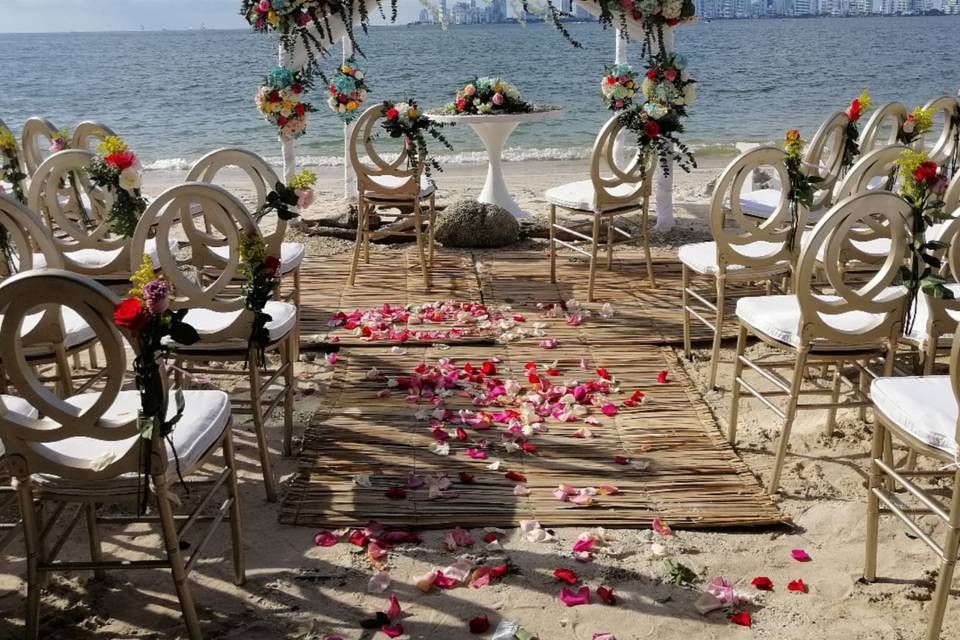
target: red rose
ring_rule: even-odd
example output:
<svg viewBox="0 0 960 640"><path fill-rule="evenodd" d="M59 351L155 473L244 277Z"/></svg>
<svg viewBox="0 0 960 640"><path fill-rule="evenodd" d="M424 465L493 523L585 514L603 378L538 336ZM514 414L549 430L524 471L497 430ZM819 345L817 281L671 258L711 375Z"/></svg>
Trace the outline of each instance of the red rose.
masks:
<svg viewBox="0 0 960 640"><path fill-rule="evenodd" d="M303 104L301 103L302 104L297 104L295 107L295 113L299 116L303 116L305 112L305 108Z"/></svg>
<svg viewBox="0 0 960 640"><path fill-rule="evenodd" d="M465 106L465 102L463 98L457 98L456 103L456 108L458 112L462 112L464 110Z"/></svg>
<svg viewBox="0 0 960 640"><path fill-rule="evenodd" d="M295 84L291 86L291 91L296 94L300 94L303 90L302 86L298 85L299 84Z"/></svg>
<svg viewBox="0 0 960 640"><path fill-rule="evenodd" d="M666 22L669 27L673 27L679 24L680 20L675 18L673 19L668 19Z"/></svg>
<svg viewBox="0 0 960 640"><path fill-rule="evenodd" d="M148 317L143 307L143 303L140 299L133 297L129 297L117 304L114 311L114 322L116 326L127 329L135 333L140 331L147 324Z"/></svg>
<svg viewBox="0 0 960 640"><path fill-rule="evenodd" d="M613 85L617 83L617 79L616 77L611 75L612 76L608 76L606 80L608 84Z"/></svg>
<svg viewBox="0 0 960 640"><path fill-rule="evenodd" d="M387 119L392 120L396 119L399 115L397 110L396 109L391 107L387 110L385 115Z"/></svg>
<svg viewBox="0 0 960 640"><path fill-rule="evenodd" d="M276 256L266 256L264 263L265 268L271 273L275 275L279 272L280 267L281 263L280 259Z"/></svg>
<svg viewBox="0 0 960 640"><path fill-rule="evenodd" d="M658 137L660 131L660 127L656 120L651 119L646 122L645 128L645 132L646 136L652 139Z"/></svg>
<svg viewBox="0 0 960 640"><path fill-rule="evenodd" d="M332 83L329 88L330 93L332 94L336 94L337 92L337 91L334 85Z"/></svg>
<svg viewBox="0 0 960 640"><path fill-rule="evenodd" d="M850 120L854 122L858 121L861 115L861 105L859 99L854 99L852 102L848 111L848 116Z"/></svg>
<svg viewBox="0 0 960 640"><path fill-rule="evenodd" d="M117 153L108 155L104 158L104 162L109 165L120 169L121 171L130 167L135 163L136 159L135 155L131 152L125 152L123 153Z"/></svg>
<svg viewBox="0 0 960 640"><path fill-rule="evenodd" d="M305 26L309 23L311 19L309 14L305 13L300 13L297 18L297 21L300 26Z"/></svg>
<svg viewBox="0 0 960 640"><path fill-rule="evenodd" d="M279 116L277 120L277 125L281 127L285 126L289 120L285 117L281 116Z"/></svg>
<svg viewBox="0 0 960 640"><path fill-rule="evenodd" d="M274 90L270 93L268 98L270 102L280 102L281 100L280 94L278 90Z"/></svg>
<svg viewBox="0 0 960 640"><path fill-rule="evenodd" d="M938 173L939 168L936 162L930 161L929 160L920 164L918 168L915 171L914 178L917 183L925 183L928 185L932 185L937 182L939 178Z"/></svg>
<svg viewBox="0 0 960 640"><path fill-rule="evenodd" d="M339 94L341 95L338 95L338 101L345 104L349 100L347 96L343 94Z"/></svg>
<svg viewBox="0 0 960 640"><path fill-rule="evenodd" d="M658 69L656 68L652 68L647 71L646 77L651 80L655 79L658 73Z"/></svg>

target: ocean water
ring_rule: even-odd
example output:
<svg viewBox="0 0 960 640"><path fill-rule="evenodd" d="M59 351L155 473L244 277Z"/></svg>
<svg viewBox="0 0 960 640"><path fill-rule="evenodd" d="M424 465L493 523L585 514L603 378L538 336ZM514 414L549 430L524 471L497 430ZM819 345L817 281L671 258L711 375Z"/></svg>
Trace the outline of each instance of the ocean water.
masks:
<svg viewBox="0 0 960 640"><path fill-rule="evenodd" d="M275 160L280 152L273 128L259 117L253 102L254 91L276 60L273 38L247 31L191 31L47 34L0 34L0 117L16 132L27 117L41 114L60 127L87 119L103 121L127 139L149 168L184 168L205 153L221 146L244 146ZM960 89L960 17L712 21L677 28L675 47L687 55L699 91L684 138L701 154L730 152L735 141L777 141L787 128L798 128L809 136L829 113L843 108L866 86L877 102L899 100L911 106ZM416 98L426 108L450 102L458 86L471 75L498 75L516 84L528 101L564 108L563 118L519 127L509 141L508 159L563 159L587 157L594 134L608 115L598 98L600 73L613 58L614 34L594 24L570 24L571 31L584 47L577 50L546 24L451 27L380 27L358 37L367 57L361 62L372 90L368 100ZM311 116L307 134L298 141L298 154L310 164L338 164L342 151L342 124L326 107L322 86L312 94L319 111ZM445 155L448 162L482 162L480 144L466 126L447 129L457 152ZM639 43L630 43L630 59L639 66ZM339 56L323 66L330 73Z"/></svg>

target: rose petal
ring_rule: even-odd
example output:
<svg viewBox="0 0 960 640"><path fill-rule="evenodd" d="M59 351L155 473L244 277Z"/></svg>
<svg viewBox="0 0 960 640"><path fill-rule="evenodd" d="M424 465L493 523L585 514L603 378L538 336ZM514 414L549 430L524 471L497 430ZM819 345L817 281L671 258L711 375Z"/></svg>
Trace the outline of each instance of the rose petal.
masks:
<svg viewBox="0 0 960 640"><path fill-rule="evenodd" d="M620 465L625 465L629 464L629 459L624 456L618 455L613 457L613 462Z"/></svg>
<svg viewBox="0 0 960 640"><path fill-rule="evenodd" d="M553 575L558 579L568 583L572 585L576 584L578 580L576 573L571 570L564 568L559 568L554 571Z"/></svg>
<svg viewBox="0 0 960 640"><path fill-rule="evenodd" d="M528 487L522 484L517 484L514 488L513 495L520 497L529 496L531 492Z"/></svg>
<svg viewBox="0 0 960 640"><path fill-rule="evenodd" d="M593 634L591 640L616 640L615 636L610 632L598 632Z"/></svg>
<svg viewBox="0 0 960 640"><path fill-rule="evenodd" d="M487 632L490 628L490 622L486 615L484 615L469 619L468 625L471 633L480 634Z"/></svg>
<svg viewBox="0 0 960 640"><path fill-rule="evenodd" d="M507 479L517 482L526 482L526 478L524 475L514 471L509 471L504 474Z"/></svg>
<svg viewBox="0 0 960 640"><path fill-rule="evenodd" d="M732 623L740 626L751 627L752 625L752 621L750 613L746 611L743 611L730 616L729 618Z"/></svg>
<svg viewBox="0 0 960 640"><path fill-rule="evenodd" d="M392 500L400 500L406 498L406 492L402 487L393 486L388 489L385 493L386 497Z"/></svg>
<svg viewBox="0 0 960 640"><path fill-rule="evenodd" d="M787 586L788 591L806 593L807 591L807 587L802 579L797 579L789 582Z"/></svg>
<svg viewBox="0 0 960 640"><path fill-rule="evenodd" d="M498 540L497 534L493 532L488 532L484 535L483 539L486 543L490 543L494 542Z"/></svg>
<svg viewBox="0 0 960 640"><path fill-rule="evenodd" d="M617 415L618 411L617 406L611 403L606 403L601 406L601 412L608 417L612 417Z"/></svg>
<svg viewBox="0 0 960 640"><path fill-rule="evenodd" d="M657 382L660 384L664 384L668 382L668 377L669 373L668 370L661 370L658 375Z"/></svg>
<svg viewBox="0 0 960 640"><path fill-rule="evenodd" d="M791 556L796 560L800 562L807 562L812 560L811 556L804 550L800 549L795 549L791 551Z"/></svg>
<svg viewBox="0 0 960 640"><path fill-rule="evenodd" d="M573 546L572 550L576 553L588 552L592 552L596 541L592 538L584 538L576 541Z"/></svg>
<svg viewBox="0 0 960 640"><path fill-rule="evenodd" d="M321 530L315 534L314 539L315 546L326 547L330 547L336 545L339 541L339 536L335 535L332 531L326 530Z"/></svg>
<svg viewBox="0 0 960 640"><path fill-rule="evenodd" d="M613 592L613 589L602 586L596 588L596 592L598 596L607 604L612 606L616 604L616 599Z"/></svg>
<svg viewBox="0 0 960 640"><path fill-rule="evenodd" d="M474 483L475 479L473 475L466 472L459 472L458 476L460 483L470 484Z"/></svg>
<svg viewBox="0 0 960 640"><path fill-rule="evenodd" d="M770 578L765 576L761 576L759 577L755 577L750 583L759 590L768 591L773 591L774 585Z"/></svg>
<svg viewBox="0 0 960 640"><path fill-rule="evenodd" d="M673 534L672 529L666 524L658 517L654 517L653 521L651 526L653 531L657 534L663 536L669 536Z"/></svg>
<svg viewBox="0 0 960 640"><path fill-rule="evenodd" d="M419 590L425 593L429 592L433 587L437 572L436 570L432 570L416 578L415 579L415 584Z"/></svg>
<svg viewBox="0 0 960 640"><path fill-rule="evenodd" d="M390 638L394 638L398 637L403 634L403 628L401 624L394 624L392 625L385 625L381 627L380 631Z"/></svg>
<svg viewBox="0 0 960 640"><path fill-rule="evenodd" d="M386 614L391 621L395 621L401 616L402 612L398 599L394 594L389 597L389 605Z"/></svg>
<svg viewBox="0 0 960 640"><path fill-rule="evenodd" d="M382 571L372 576L368 582L368 586L367 589L369 593L378 594L382 593L390 586L391 580L389 573Z"/></svg>
<svg viewBox="0 0 960 640"><path fill-rule="evenodd" d="M570 607L585 604L589 604L590 598L590 592L589 587L583 586L578 591L574 592L567 588L562 588L559 598L566 606Z"/></svg>

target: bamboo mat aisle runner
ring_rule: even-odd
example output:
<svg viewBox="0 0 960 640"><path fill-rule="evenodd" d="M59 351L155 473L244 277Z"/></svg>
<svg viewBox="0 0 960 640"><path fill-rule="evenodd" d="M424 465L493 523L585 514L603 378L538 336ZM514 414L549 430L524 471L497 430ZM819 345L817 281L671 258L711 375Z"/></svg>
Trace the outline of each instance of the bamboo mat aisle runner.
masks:
<svg viewBox="0 0 960 640"><path fill-rule="evenodd" d="M532 337L512 344L454 345L444 350L431 345L407 346L407 354L397 355L384 343L343 348L324 404L305 431L299 470L291 480L280 514L281 523L333 527L358 524L373 519L394 527L509 526L534 518L546 526L646 527L656 515L681 528L768 525L784 522L782 516L723 438L704 401L678 366L671 349L652 345L649 334L663 324L663 314L642 311L645 305L669 304L669 290L646 295L640 259L626 266L639 276L625 279L622 271L600 276L599 300L617 299L613 318L588 317L580 327L571 327L562 319L541 319L528 307L539 300L581 298L587 282L583 265L563 263L560 285L550 285L541 272L545 262L539 253L477 256L476 267L487 305L509 302L525 312L528 323L547 322L546 334L560 342L557 349L543 350ZM504 460L499 471L486 470L487 460L473 460L464 455L467 443L453 443L450 457L436 456L427 447L433 441L427 421L416 420L417 405L405 402L402 391L378 399L388 376L408 375L421 362L434 363L441 357L476 364L499 357L498 376L525 381L524 362L535 361L543 368L556 359L563 379L592 378L592 368L604 367L619 379L621 392L610 396L618 405L636 389L646 392L649 401L635 408L622 407L613 419L596 413L602 423L591 441L570 437L583 423L551 424L549 432L533 438L536 454L491 449L491 455ZM351 289L327 284L328 309L378 306L384 302L424 302L470 294L469 275L474 266L470 255L440 254L432 293L423 293L416 270L386 269L386 263L368 266L369 284ZM408 490L406 499L392 500L384 495L391 486L405 486L408 474L446 474L453 479L463 470L475 475L475 484L453 484L458 497L428 501L426 488ZM612 484L621 490L617 496L600 496L592 507L578 507L556 500L551 492L562 482L578 488ZM525 475L531 495L517 498L513 492L515 483L503 477L509 469ZM647 470L613 463L617 454L650 463ZM472 440L499 440L497 431L468 431ZM670 285L670 264L658 263L664 289ZM657 374L665 368L671 373L668 385L656 384ZM369 489L352 482L356 474L370 475ZM471 408L468 398L447 402L452 409ZM318 293L305 284L304 299L320 300ZM374 366L385 376L377 381L366 378ZM581 357L588 360L589 371L580 370ZM330 264L322 270L332 276Z"/></svg>

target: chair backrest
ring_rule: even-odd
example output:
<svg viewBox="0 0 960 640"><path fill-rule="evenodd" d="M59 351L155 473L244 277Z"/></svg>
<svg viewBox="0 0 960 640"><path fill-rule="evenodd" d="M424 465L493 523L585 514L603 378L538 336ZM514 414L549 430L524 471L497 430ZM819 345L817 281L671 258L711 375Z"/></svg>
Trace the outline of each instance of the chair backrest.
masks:
<svg viewBox="0 0 960 640"><path fill-rule="evenodd" d="M901 102L890 102L877 107L860 133L859 144L861 155L880 147L897 144L897 135L903 122L906 121L908 113L906 108Z"/></svg>
<svg viewBox="0 0 960 640"><path fill-rule="evenodd" d="M95 155L84 150L65 150L50 156L38 167L31 182L28 198L28 206L42 216L48 226L50 234L63 258L66 269L97 278L122 278L129 275L129 239L112 234L106 213L112 207L113 197L109 190L98 188L92 184L86 170ZM75 253L80 250L94 250L104 252L115 252L102 261L89 261L89 252Z"/></svg>
<svg viewBox="0 0 960 640"><path fill-rule="evenodd" d="M349 147L350 160L356 173L358 194L374 194L387 197L406 196L416 197L420 192L420 183L424 168L424 159L420 158L414 167L407 167L408 151L405 143L398 140L399 152L394 160L386 160L375 147L374 142L378 133L372 128L382 119L386 118L386 110L383 105L375 105L365 110L354 122L350 136ZM360 154L361 148L369 162L365 162Z"/></svg>
<svg viewBox="0 0 960 640"><path fill-rule="evenodd" d="M906 291L901 287L895 287L908 245L911 209L904 199L890 192L873 192L854 195L836 204L814 228L800 254L795 282L801 312L800 331L801 340L805 343L820 339L852 345L874 345L888 343L899 335L902 325ZM882 262L865 283L860 275L851 275L846 263L851 231L871 228L877 236L889 238L890 242ZM869 323L854 330L844 323L858 312L873 315ZM814 278L820 268L826 276L826 283ZM825 290L832 290L836 295L820 294Z"/></svg>
<svg viewBox="0 0 960 640"><path fill-rule="evenodd" d="M252 216L237 198L220 186L202 183L186 183L168 189L152 202L141 217L131 243L130 270L139 268L147 240L154 228L159 264L153 266L161 268L174 291L171 308L202 309L219 312L238 312L237 318L227 327L218 332L205 332L202 326L196 326L202 340L215 341L249 337L253 315L244 307L245 299L234 284L237 279L242 279L239 246L242 238L251 234L259 236L260 232ZM201 272L206 265L198 265L193 258L207 252L209 246L230 246L229 257L216 271ZM182 234L187 237L190 257L181 260L171 251L170 244ZM202 222L190 213L198 207L202 210ZM204 229L196 228L198 222L204 225ZM193 226L188 233L185 228Z"/></svg>
<svg viewBox="0 0 960 640"><path fill-rule="evenodd" d="M722 273L732 266L759 268L769 266L784 260L792 260L799 245L799 232L805 225L807 211L801 206L798 210L796 241L792 250L789 242L792 224L787 188L780 189L780 198L775 209L769 217L759 218L744 213L741 203L743 189L752 190L752 174L759 169L772 172L782 185L789 185L789 179L783 150L774 146L760 146L743 153L727 166L718 179L712 197L708 222L717 247L717 262ZM770 243L769 250L757 255L753 252L747 254L742 251L742 247L757 242Z"/></svg>
<svg viewBox="0 0 960 640"><path fill-rule="evenodd" d="M943 96L930 101L925 105L924 109L942 113L944 120L940 134L933 141L928 154L930 159L940 164L948 162L957 153L957 149L960 142L960 104L958 98L950 96ZM929 139L933 134L928 134Z"/></svg>
<svg viewBox="0 0 960 640"><path fill-rule="evenodd" d="M843 154L846 141L849 116L843 112L836 112L823 123L804 149L803 160L805 166L802 170L809 175L819 175L822 179L814 194L811 210L829 207L833 201L833 191L841 177Z"/></svg>
<svg viewBox="0 0 960 640"><path fill-rule="evenodd" d="M235 168L243 172L249 179L256 193L258 209L265 204L268 193L274 190L277 183L281 181L272 167L260 156L247 150L234 148L225 148L211 152L197 161L188 173L185 181L218 184L216 178L224 169ZM276 229L270 234L264 234L264 240L273 252L278 252L286 230L287 221L276 217Z"/></svg>
<svg viewBox="0 0 960 640"><path fill-rule="evenodd" d="M649 196L657 164L657 157L652 154L641 154L638 150L622 167L618 160L617 138L626 131L621 116L618 114L613 116L603 125L594 142L591 157L591 180L593 184L594 198L593 205L595 212L634 205L644 196Z"/></svg>
<svg viewBox="0 0 960 640"><path fill-rule="evenodd" d="M0 355L8 381L16 392L44 417L31 419L10 411L0 402L0 436L5 447L7 460L14 474L49 473L75 480L105 479L140 469L140 448L133 443L127 453L99 468L73 466L61 455L53 454L43 443L60 442L69 438L86 437L102 441L135 440L139 437L136 409L123 413L107 413L125 384L126 368L125 339L113 324L113 310L119 298L103 286L87 278L64 270L52 269L20 273L0 283L0 308L4 315L4 331L0 332ZM54 304L67 306L76 312L90 327L99 340L105 360L101 391L87 402L79 403L60 398L41 383L36 370L26 361L24 345L19 337L19 329L37 309Z"/></svg>
<svg viewBox="0 0 960 640"><path fill-rule="evenodd" d="M951 212L960 208L960 171L958 171L949 184L947 189L942 198L944 211Z"/></svg>
<svg viewBox="0 0 960 640"><path fill-rule="evenodd" d="M83 121L77 125L74 131L71 144L71 148L95 152L98 144L105 138L109 136L116 136L116 133L109 127L101 123L94 121Z"/></svg>
<svg viewBox="0 0 960 640"><path fill-rule="evenodd" d="M954 339L952 344L950 363L950 373L953 392L955 400L960 404L960 340ZM955 440L960 445L960 417L958 417L958 422L955 434ZM955 328L954 335L960 335L960 328Z"/></svg>
<svg viewBox="0 0 960 640"><path fill-rule="evenodd" d="M50 148L53 138L58 130L49 120L37 117L33 117L25 121L21 135L23 156L22 160L26 168L26 172L31 178L39 166L51 153Z"/></svg>
<svg viewBox="0 0 960 640"><path fill-rule="evenodd" d="M839 201L849 196L864 192L878 190L885 190L892 191L897 178L898 169L895 163L902 152L909 148L899 143L887 146L882 146L862 155L850 169L838 185L835 198Z"/></svg>

